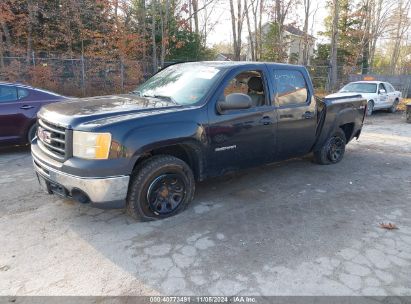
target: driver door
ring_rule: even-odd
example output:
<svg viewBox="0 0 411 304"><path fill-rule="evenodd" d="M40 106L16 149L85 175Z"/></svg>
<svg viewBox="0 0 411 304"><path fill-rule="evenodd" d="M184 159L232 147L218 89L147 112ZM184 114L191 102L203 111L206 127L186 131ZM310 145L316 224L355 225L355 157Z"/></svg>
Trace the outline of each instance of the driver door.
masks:
<svg viewBox="0 0 411 304"><path fill-rule="evenodd" d="M227 76L223 84L218 91L213 101L209 103L209 124L206 131L209 144L209 162L211 170L209 175L220 175L226 172L257 165L272 161L275 156L276 124L276 114L275 109L269 102L269 91L267 85L266 69L261 66L253 69L253 65L236 69ZM226 96L232 93L241 93L249 95L253 101L251 107L247 109L235 110L229 110L219 113L217 105L218 100L224 100Z"/></svg>
<svg viewBox="0 0 411 304"><path fill-rule="evenodd" d="M383 83L380 83L378 86L378 108L382 108L387 106L388 104L389 106L389 97L387 93L387 90ZM380 93L381 90L383 90L386 92L382 92Z"/></svg>

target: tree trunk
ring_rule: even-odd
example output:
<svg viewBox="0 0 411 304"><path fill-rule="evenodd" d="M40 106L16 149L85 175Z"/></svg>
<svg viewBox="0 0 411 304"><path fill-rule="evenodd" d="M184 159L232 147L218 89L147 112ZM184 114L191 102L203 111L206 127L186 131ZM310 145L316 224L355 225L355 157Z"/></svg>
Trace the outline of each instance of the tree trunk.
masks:
<svg viewBox="0 0 411 304"><path fill-rule="evenodd" d="M4 50L3 43L3 33L0 32L0 69L3 69L4 67L4 59L3 54Z"/></svg>
<svg viewBox="0 0 411 304"><path fill-rule="evenodd" d="M6 50L9 51L11 50L11 39L9 30L6 23L2 20L0 18L0 24L2 28L3 33L5 38L5 42Z"/></svg>
<svg viewBox="0 0 411 304"><path fill-rule="evenodd" d="M27 63L30 63L32 54L32 39L33 27L35 16L35 11L34 4L31 2L33 1L28 1L28 11L27 30L27 38L26 59Z"/></svg>
<svg viewBox="0 0 411 304"><path fill-rule="evenodd" d="M232 25L233 44L233 52L235 55L237 48L237 37L236 26L235 13L234 9L233 0L229 0L230 4L231 21Z"/></svg>
<svg viewBox="0 0 411 304"><path fill-rule="evenodd" d="M190 32L193 32L192 21L192 0L188 0L189 14L190 18L189 16L189 28Z"/></svg>
<svg viewBox="0 0 411 304"><path fill-rule="evenodd" d="M333 0L333 17L331 44L331 49L329 79L329 90L331 91L335 90L337 86L338 76L337 56L338 40L338 29L339 9L339 5L338 0Z"/></svg>
<svg viewBox="0 0 411 304"><path fill-rule="evenodd" d="M160 57L160 65L162 69L164 65L165 46L165 27L164 23L165 23L163 12L163 8L160 1L159 5L160 23L161 42Z"/></svg>
<svg viewBox="0 0 411 304"><path fill-rule="evenodd" d="M309 22L310 12L311 0L304 0L304 25L303 30L304 34L302 42L303 43L302 50L302 59L301 64L306 66L307 64L308 66L309 56L309 49L308 32Z"/></svg>
<svg viewBox="0 0 411 304"><path fill-rule="evenodd" d="M371 12L371 8L370 6L371 4L369 0L366 0L364 7L366 15L365 16L364 22L365 22L364 28L364 32L363 36L364 38L362 56L362 74L364 75L369 73L369 62L370 40L370 34Z"/></svg>
<svg viewBox="0 0 411 304"><path fill-rule="evenodd" d="M397 23L396 25L394 41L395 41L393 51L391 58L390 66L392 75L396 74L398 67L398 63L401 51L401 44L404 37L404 34L408 32L410 25L408 15L410 10L411 4L411 0L399 0L397 10L396 17Z"/></svg>
<svg viewBox="0 0 411 304"><path fill-rule="evenodd" d="M259 59L259 38L260 32L259 34L258 20L259 0L251 0L251 4L252 12L254 20L254 34L251 38L254 42L254 52L255 60L258 61Z"/></svg>
<svg viewBox="0 0 411 304"><path fill-rule="evenodd" d="M198 37L199 35L199 27L198 10L198 0L192 0L193 15L194 19L194 25L195 33Z"/></svg>
<svg viewBox="0 0 411 304"><path fill-rule="evenodd" d="M151 11L152 17L151 28L152 52L152 56L153 72L156 73L158 68L157 65L157 55L156 36L156 1L152 1L151 6Z"/></svg>
<svg viewBox="0 0 411 304"><path fill-rule="evenodd" d="M241 0L237 0L238 7L237 8L237 45L235 53L235 60L239 61L240 59L241 61L241 50L242 42L241 38L242 30L242 25L243 21L242 10Z"/></svg>
<svg viewBox="0 0 411 304"><path fill-rule="evenodd" d="M143 39L143 45L142 43L143 49L142 53L143 61L144 62L146 62L147 51L146 46L147 37L146 18L146 7L145 0L141 0L140 5L140 20L139 24L143 27L142 28L140 35L142 35Z"/></svg>
<svg viewBox="0 0 411 304"><path fill-rule="evenodd" d="M262 41L263 37L262 28L262 17L264 9L264 6L263 1L265 0L260 0L259 13L259 17L258 34L258 42L259 56L259 60L262 56Z"/></svg>
<svg viewBox="0 0 411 304"><path fill-rule="evenodd" d="M244 6L246 18L248 31L249 37L249 42L248 40L250 47L252 61L254 61L256 60L255 55L254 43L254 39L252 33L249 17L249 12L247 0L244 0ZM256 35L256 32L255 33Z"/></svg>

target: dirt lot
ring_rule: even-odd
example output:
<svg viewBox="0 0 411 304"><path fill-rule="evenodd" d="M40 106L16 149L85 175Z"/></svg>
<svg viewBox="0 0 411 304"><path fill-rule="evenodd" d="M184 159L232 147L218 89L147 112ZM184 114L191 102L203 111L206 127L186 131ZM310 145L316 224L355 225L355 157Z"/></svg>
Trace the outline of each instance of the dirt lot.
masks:
<svg viewBox="0 0 411 304"><path fill-rule="evenodd" d="M411 295L411 124L406 124L403 113L391 114L380 112L368 119L360 140L349 144L345 158L340 164L332 166L318 166L305 159L297 159L250 170L199 184L195 201L187 211L171 219L148 223L135 222L120 211L103 211L44 194L39 189L32 168L28 149L4 150L0 155L0 295L152 295L156 294L201 295ZM379 222L394 222L400 230L387 231L378 227Z"/></svg>

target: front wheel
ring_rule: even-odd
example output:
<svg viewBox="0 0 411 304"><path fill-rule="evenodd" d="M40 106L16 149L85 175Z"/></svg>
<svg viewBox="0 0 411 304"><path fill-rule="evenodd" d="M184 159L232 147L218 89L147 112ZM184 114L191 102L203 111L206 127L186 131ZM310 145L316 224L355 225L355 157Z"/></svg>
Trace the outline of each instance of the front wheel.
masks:
<svg viewBox="0 0 411 304"><path fill-rule="evenodd" d="M145 221L166 218L174 215L184 210L193 199L195 188L195 180L191 169L185 162L175 157L166 155L158 155L150 158L142 163L132 175L129 187L127 201L127 211L133 218Z"/></svg>
<svg viewBox="0 0 411 304"><path fill-rule="evenodd" d="M314 161L319 164L325 165L337 163L341 161L343 157L345 152L346 140L344 132L340 128L326 141L320 149L314 152Z"/></svg>

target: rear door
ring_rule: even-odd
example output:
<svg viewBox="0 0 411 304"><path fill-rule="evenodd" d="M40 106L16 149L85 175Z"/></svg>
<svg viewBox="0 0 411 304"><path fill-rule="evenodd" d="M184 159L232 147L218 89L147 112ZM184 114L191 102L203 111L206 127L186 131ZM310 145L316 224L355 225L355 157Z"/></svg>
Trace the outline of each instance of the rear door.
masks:
<svg viewBox="0 0 411 304"><path fill-rule="evenodd" d="M379 83L378 88L378 108L382 108L386 107L390 105L390 102L388 93L387 89L383 83ZM381 91L382 90L384 91Z"/></svg>
<svg viewBox="0 0 411 304"><path fill-rule="evenodd" d="M27 133L29 129L35 121L37 113L42 104L41 100L36 100L35 94L33 94L33 90L23 87L11 85L0 85L0 141L10 143L19 143L26 142L27 137Z"/></svg>
<svg viewBox="0 0 411 304"><path fill-rule="evenodd" d="M19 137L19 133L21 122L21 116L19 107L17 91L16 87L12 85L0 85L0 142L9 142L17 141Z"/></svg>
<svg viewBox="0 0 411 304"><path fill-rule="evenodd" d="M391 106L394 102L396 98L396 94L395 90L390 83L385 83L385 87L387 90L388 97L389 101L388 101Z"/></svg>
<svg viewBox="0 0 411 304"><path fill-rule="evenodd" d="M317 117L316 106L309 77L302 69L296 69L284 67L276 68L271 68L272 77L271 78L273 90L274 101L277 109L277 152L276 159L280 160L292 157L305 155L310 151L315 140L315 136L317 121Z"/></svg>

